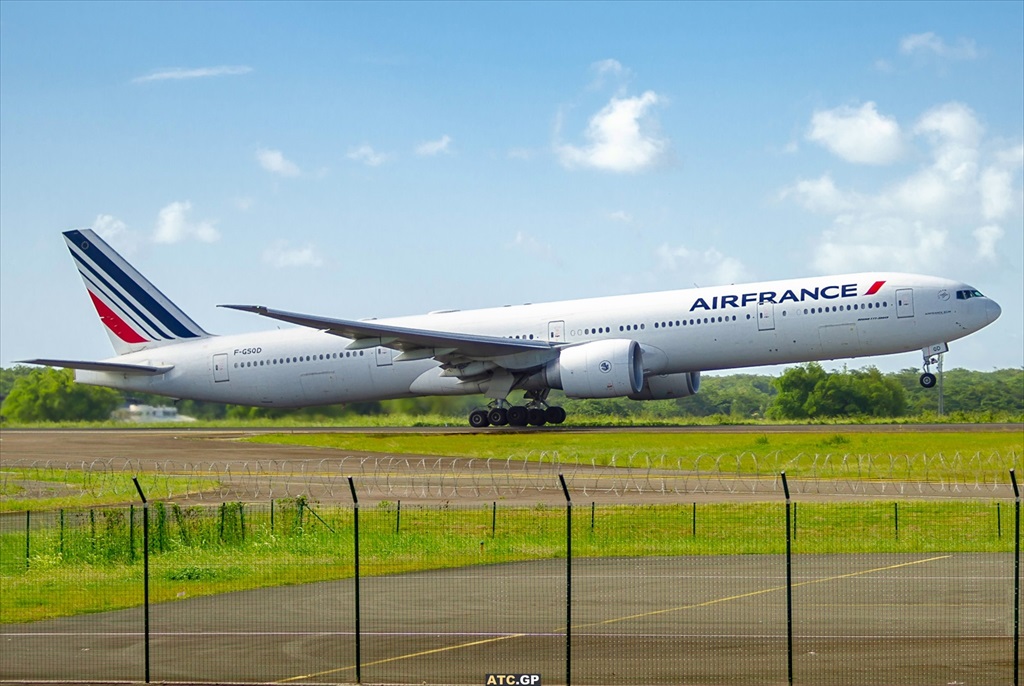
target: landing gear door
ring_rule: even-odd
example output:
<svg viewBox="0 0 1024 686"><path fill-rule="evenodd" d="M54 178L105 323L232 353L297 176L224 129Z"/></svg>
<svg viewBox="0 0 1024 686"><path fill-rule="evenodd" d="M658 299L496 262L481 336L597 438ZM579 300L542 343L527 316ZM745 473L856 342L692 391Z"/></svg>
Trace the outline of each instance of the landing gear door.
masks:
<svg viewBox="0 0 1024 686"><path fill-rule="evenodd" d="M549 321L548 340L549 343L560 343L564 342L564 321Z"/></svg>
<svg viewBox="0 0 1024 686"><path fill-rule="evenodd" d="M774 314L774 303L768 302L760 302L757 307L758 327L759 331L770 331L775 329Z"/></svg>
<svg viewBox="0 0 1024 686"><path fill-rule="evenodd" d="M213 377L215 382L225 382L229 381L228 361L228 354L215 354L213 357Z"/></svg>
<svg viewBox="0 0 1024 686"><path fill-rule="evenodd" d="M914 316L913 289L908 288L906 289L899 289L895 291L897 316L899 318L909 318Z"/></svg>

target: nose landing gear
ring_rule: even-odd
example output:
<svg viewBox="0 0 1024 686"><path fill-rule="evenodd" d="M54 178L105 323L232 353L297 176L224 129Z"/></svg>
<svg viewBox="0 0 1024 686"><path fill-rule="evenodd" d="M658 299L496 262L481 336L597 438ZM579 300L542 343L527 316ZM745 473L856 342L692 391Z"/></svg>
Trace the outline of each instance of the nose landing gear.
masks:
<svg viewBox="0 0 1024 686"><path fill-rule="evenodd" d="M948 346L944 343L929 346L922 349L924 363L923 366L923 372L919 380L921 386L925 388L933 388L937 382L937 376L930 371L931 364L936 364L941 373L942 367L942 355L948 351Z"/></svg>

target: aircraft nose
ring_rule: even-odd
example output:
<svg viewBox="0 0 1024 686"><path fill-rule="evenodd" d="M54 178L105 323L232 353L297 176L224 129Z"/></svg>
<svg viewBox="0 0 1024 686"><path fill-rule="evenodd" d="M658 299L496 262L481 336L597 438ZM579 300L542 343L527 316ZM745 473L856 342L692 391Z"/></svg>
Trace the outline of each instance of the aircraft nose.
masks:
<svg viewBox="0 0 1024 686"><path fill-rule="evenodd" d="M994 300L988 300L986 310L988 324L994 322L1001 314L1001 308Z"/></svg>

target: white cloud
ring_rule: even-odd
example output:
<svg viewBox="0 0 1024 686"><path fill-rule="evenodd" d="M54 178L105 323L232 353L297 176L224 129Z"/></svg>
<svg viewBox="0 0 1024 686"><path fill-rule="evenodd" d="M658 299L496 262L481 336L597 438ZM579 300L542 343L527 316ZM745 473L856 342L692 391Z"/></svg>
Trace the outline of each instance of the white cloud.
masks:
<svg viewBox="0 0 1024 686"><path fill-rule="evenodd" d="M947 45L943 39L931 31L919 34L913 34L903 37L900 42L900 50L903 54L912 55L930 55L951 60L975 60L979 55L973 40L963 38L959 38L955 45Z"/></svg>
<svg viewBox="0 0 1024 686"><path fill-rule="evenodd" d="M280 150L268 149L260 148L256 153L256 158L263 169L276 174L287 177L292 177L299 176L301 172L300 168L294 163L286 159Z"/></svg>
<svg viewBox="0 0 1024 686"><path fill-rule="evenodd" d="M637 98L612 98L608 104L592 117L584 134L587 141L585 146L562 145L556 144L555 148L561 162L567 168L587 167L606 171L630 173L642 171L655 165L662 160L668 149L668 141L658 136L656 129L656 123L650 115L650 109L662 100L654 91L647 91Z"/></svg>
<svg viewBox="0 0 1024 686"><path fill-rule="evenodd" d="M630 223L633 221L633 217L629 213L620 210L612 212L607 215L609 220L616 222L626 223Z"/></svg>
<svg viewBox="0 0 1024 686"><path fill-rule="evenodd" d="M825 231L815 251L814 266L823 273L839 273L864 269L886 269L913 271L942 262L949 237L948 232L935 226L894 216L862 214L840 216L834 221L833 228Z"/></svg>
<svg viewBox="0 0 1024 686"><path fill-rule="evenodd" d="M816 212L835 213L848 211L857 206L859 199L852 195L839 190L828 173L816 179L802 180L780 192L780 199L793 197L806 208Z"/></svg>
<svg viewBox="0 0 1024 686"><path fill-rule="evenodd" d="M859 108L844 106L829 110L814 111L809 131L805 134L808 140L819 143L840 157L850 162L881 165L896 161L904 151L900 128L896 119L878 114L875 102L867 102Z"/></svg>
<svg viewBox="0 0 1024 686"><path fill-rule="evenodd" d="M376 152L369 144L364 144L356 148L350 149L346 156L348 159L363 163L369 166L374 167L379 166L389 159L389 155Z"/></svg>
<svg viewBox="0 0 1024 686"><path fill-rule="evenodd" d="M416 147L415 151L417 155L424 156L433 156L442 153L450 153L449 147L452 141L451 137L446 134L437 140L425 142Z"/></svg>
<svg viewBox="0 0 1024 686"><path fill-rule="evenodd" d="M178 201L170 204L161 209L159 213L153 240L158 243L175 243L192 238L206 243L218 241L221 236L214 226L214 222L206 221L195 223L190 222L187 215L191 209L191 203L187 201Z"/></svg>
<svg viewBox="0 0 1024 686"><path fill-rule="evenodd" d="M512 242L506 245L506 247L517 249L533 257L556 264L560 264L558 258L552 245L541 241L534 236L523 231L517 231L515 236Z"/></svg>
<svg viewBox="0 0 1024 686"><path fill-rule="evenodd" d="M632 77L632 72L615 59L606 59L595 62L590 65L590 71L595 75L588 88L590 90L599 90L605 87L607 79L611 79L623 83Z"/></svg>
<svg viewBox="0 0 1024 686"><path fill-rule="evenodd" d="M878 190L867 193L837 186L829 174L810 180L800 180L781 191L780 197L793 199L812 212L825 216L829 222L814 250L813 264L823 272L842 272L869 269L891 269L934 272L971 254L982 260L995 259L998 243L1005 233L998 223L1016 215L1018 220L1024 206L1019 174L1024 166L1024 147L1018 144L998 146L986 141L984 128L972 110L961 103L951 102L930 109L922 114L904 137L904 145L923 148L925 161Z"/></svg>
<svg viewBox="0 0 1024 686"><path fill-rule="evenodd" d="M140 239L137 233L128 228L125 222L109 214L99 214L90 227L106 241L117 248L122 254L130 256L136 253L140 243Z"/></svg>
<svg viewBox="0 0 1024 686"><path fill-rule="evenodd" d="M976 174L979 143L983 134L983 128L970 108L960 103L952 102L934 108L925 113L914 127L915 134L923 135L929 139L934 149L935 169L955 180L965 180Z"/></svg>
<svg viewBox="0 0 1024 686"><path fill-rule="evenodd" d="M536 156L536 151L528 148L513 148L508 150L507 155L508 159L522 160L524 161L532 159Z"/></svg>
<svg viewBox="0 0 1024 686"><path fill-rule="evenodd" d="M665 271L685 271L688 277L701 286L732 284L750 279L750 273L740 260L726 256L713 247L701 252L695 252L683 246L671 246L663 243L655 252L659 266Z"/></svg>
<svg viewBox="0 0 1024 686"><path fill-rule="evenodd" d="M994 225L986 225L975 229L972 233L977 242L977 247L976 254L979 259L984 260L995 261L997 257L996 243L1006 234L1000 226Z"/></svg>
<svg viewBox="0 0 1024 686"><path fill-rule="evenodd" d="M196 68L174 68L157 71L148 75L132 79L132 83L141 83L168 80L183 80L223 76L242 75L252 72L252 68L247 66L234 66L225 65L221 66Z"/></svg>
<svg viewBox="0 0 1024 686"><path fill-rule="evenodd" d="M265 250L263 254L263 261L275 268L316 267L322 266L323 261L313 246L309 245L302 247L291 247L288 241L277 241Z"/></svg>

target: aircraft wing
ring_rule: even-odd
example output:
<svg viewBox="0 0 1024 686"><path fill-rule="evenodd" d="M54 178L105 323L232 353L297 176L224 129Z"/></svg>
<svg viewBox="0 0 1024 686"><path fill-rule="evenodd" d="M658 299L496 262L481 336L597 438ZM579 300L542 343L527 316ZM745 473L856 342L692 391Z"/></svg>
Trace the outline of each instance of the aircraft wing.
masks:
<svg viewBox="0 0 1024 686"><path fill-rule="evenodd" d="M20 361L21 363L93 371L119 373L133 375L153 376L165 373L173 369L174 365L159 365L161 366L121 363L50 359L33 359Z"/></svg>
<svg viewBox="0 0 1024 686"><path fill-rule="evenodd" d="M545 341L507 338L472 334L407 328L369 321L342 320L302 314L249 305L220 305L223 307L258 314L262 316L324 331L355 340L349 347L354 349L381 346L388 347L402 351L409 358L455 356L469 358L490 358L528 352L547 351L553 349L553 345Z"/></svg>

